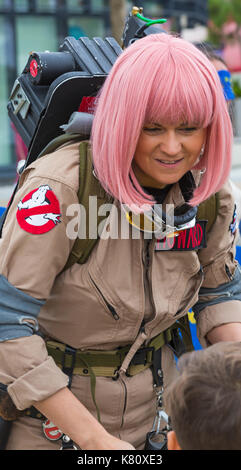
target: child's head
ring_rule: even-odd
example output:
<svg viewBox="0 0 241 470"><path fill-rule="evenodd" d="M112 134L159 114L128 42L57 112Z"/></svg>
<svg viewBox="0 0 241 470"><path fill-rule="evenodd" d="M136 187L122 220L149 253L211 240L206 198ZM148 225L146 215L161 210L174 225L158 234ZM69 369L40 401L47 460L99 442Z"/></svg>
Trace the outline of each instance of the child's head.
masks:
<svg viewBox="0 0 241 470"><path fill-rule="evenodd" d="M170 387L167 394L166 405L170 417L173 430L168 436L168 450L180 449L185 450L241 450L241 342L220 342L203 350L190 352L182 356L178 362L179 376Z"/></svg>

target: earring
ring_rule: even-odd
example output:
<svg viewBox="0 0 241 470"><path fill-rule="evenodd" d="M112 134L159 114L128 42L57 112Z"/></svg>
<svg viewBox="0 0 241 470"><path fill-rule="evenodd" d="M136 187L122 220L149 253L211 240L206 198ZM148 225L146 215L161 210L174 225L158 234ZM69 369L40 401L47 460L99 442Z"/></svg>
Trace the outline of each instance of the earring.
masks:
<svg viewBox="0 0 241 470"><path fill-rule="evenodd" d="M199 158L199 159L203 156L205 149L205 145L203 144L200 151Z"/></svg>
<svg viewBox="0 0 241 470"><path fill-rule="evenodd" d="M196 161L194 166L198 164L203 156L205 149L205 145L203 144L200 151L199 155Z"/></svg>
<svg viewBox="0 0 241 470"><path fill-rule="evenodd" d="M200 161L204 154L205 149L205 145L203 144L201 148L200 154L199 157L199 161ZM204 166L204 168L200 170L200 174L201 176L206 172L206 168Z"/></svg>

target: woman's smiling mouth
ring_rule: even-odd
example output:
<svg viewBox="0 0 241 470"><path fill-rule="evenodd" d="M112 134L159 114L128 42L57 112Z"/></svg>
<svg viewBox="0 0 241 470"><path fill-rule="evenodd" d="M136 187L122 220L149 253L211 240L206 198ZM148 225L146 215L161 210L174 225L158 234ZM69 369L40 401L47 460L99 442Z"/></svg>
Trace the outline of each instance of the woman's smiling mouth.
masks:
<svg viewBox="0 0 241 470"><path fill-rule="evenodd" d="M179 165L184 159L185 158L180 158L182 159L174 160L166 160L156 159L156 160L161 166L168 167L175 167Z"/></svg>

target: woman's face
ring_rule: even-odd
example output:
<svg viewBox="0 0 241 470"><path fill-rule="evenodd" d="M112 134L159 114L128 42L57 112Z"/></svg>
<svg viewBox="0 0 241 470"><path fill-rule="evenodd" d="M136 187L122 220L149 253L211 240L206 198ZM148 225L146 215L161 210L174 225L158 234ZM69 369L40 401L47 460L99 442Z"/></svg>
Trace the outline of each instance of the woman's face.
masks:
<svg viewBox="0 0 241 470"><path fill-rule="evenodd" d="M158 123L144 125L139 138L133 160L133 170L138 181L142 186L161 187L178 182L182 176L194 166L199 156L206 137L206 129L193 126L188 126L184 124L180 124L175 126L163 125Z"/></svg>

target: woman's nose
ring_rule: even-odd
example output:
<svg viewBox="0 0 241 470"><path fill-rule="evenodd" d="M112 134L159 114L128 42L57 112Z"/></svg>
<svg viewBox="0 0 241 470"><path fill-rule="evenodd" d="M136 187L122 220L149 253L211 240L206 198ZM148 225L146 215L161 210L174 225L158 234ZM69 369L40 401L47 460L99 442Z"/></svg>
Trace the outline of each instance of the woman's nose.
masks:
<svg viewBox="0 0 241 470"><path fill-rule="evenodd" d="M177 155L181 150L182 148L182 144L179 137L173 132L169 132L171 133L166 133L166 134L162 139L160 143L160 147L161 151L171 156Z"/></svg>

